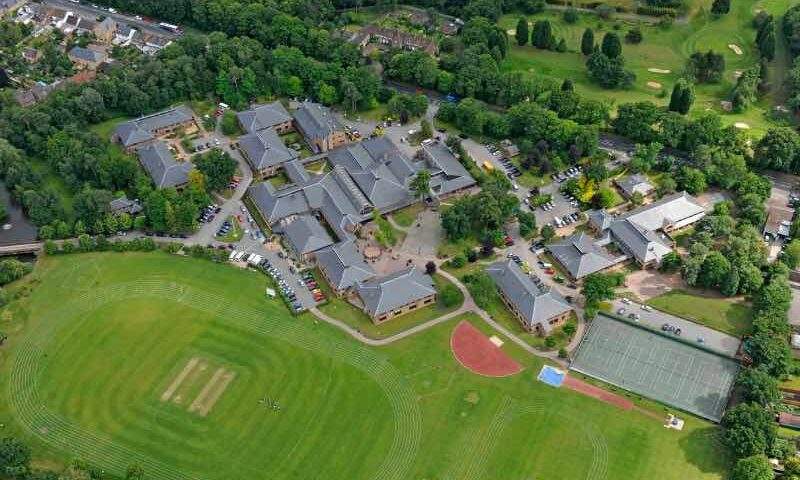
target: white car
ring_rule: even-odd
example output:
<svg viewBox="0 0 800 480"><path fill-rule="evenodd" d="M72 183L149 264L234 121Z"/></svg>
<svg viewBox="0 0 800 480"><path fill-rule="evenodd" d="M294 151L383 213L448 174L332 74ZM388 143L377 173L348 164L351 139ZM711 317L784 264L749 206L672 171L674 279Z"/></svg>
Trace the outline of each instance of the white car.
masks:
<svg viewBox="0 0 800 480"><path fill-rule="evenodd" d="M641 304L641 309L647 311L651 311L654 309L651 306L643 304L642 306Z"/></svg>
<svg viewBox="0 0 800 480"><path fill-rule="evenodd" d="M626 304L630 304L631 302L631 300L627 298L623 298L621 299L622 303Z"/></svg>

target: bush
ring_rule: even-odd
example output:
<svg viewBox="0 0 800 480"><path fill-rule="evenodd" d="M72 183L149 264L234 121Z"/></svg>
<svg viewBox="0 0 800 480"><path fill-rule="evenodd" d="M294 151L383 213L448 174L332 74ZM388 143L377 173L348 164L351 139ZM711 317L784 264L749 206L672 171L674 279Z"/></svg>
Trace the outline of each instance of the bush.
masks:
<svg viewBox="0 0 800 480"><path fill-rule="evenodd" d="M559 358L563 358L564 359L568 358L568 352L565 347L561 347L558 352L558 354Z"/></svg>
<svg viewBox="0 0 800 480"><path fill-rule="evenodd" d="M625 42L633 44L638 44L642 42L643 36L641 31L637 26L627 32L625 36Z"/></svg>
<svg viewBox="0 0 800 480"><path fill-rule="evenodd" d="M460 302L461 298L460 292L457 287L451 284L447 284L441 289L439 293L439 300L443 306L447 308L455 306Z"/></svg>
<svg viewBox="0 0 800 480"><path fill-rule="evenodd" d="M564 21L569 24L573 24L577 22L578 20L578 13L576 9L571 7L567 9L566 9L563 14Z"/></svg>
<svg viewBox="0 0 800 480"><path fill-rule="evenodd" d="M554 348L556 345L556 341L554 337L550 336L549 336L545 338L545 342L544 343L546 347L550 348Z"/></svg>
<svg viewBox="0 0 800 480"><path fill-rule="evenodd" d="M452 267L455 268L462 268L466 263L466 257L463 255L456 255L456 256L452 258L449 262Z"/></svg>

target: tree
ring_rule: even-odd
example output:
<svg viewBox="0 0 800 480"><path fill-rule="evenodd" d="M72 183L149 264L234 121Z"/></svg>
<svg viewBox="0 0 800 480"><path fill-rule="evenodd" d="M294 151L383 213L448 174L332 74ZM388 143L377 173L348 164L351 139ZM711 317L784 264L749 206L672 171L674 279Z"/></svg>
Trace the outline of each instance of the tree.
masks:
<svg viewBox="0 0 800 480"><path fill-rule="evenodd" d="M433 275L436 271L437 268L435 263L432 261L428 261L425 266L425 270L428 275Z"/></svg>
<svg viewBox="0 0 800 480"><path fill-rule="evenodd" d="M786 245L786 246L780 257L781 261L787 265L791 269L795 269L800 263L800 239L794 239Z"/></svg>
<svg viewBox="0 0 800 480"><path fill-rule="evenodd" d="M589 56L586 63L589 77L594 82L605 88L627 88L631 86L635 80L635 75L631 72L624 69L624 61L621 56L611 58L601 52L595 52Z"/></svg>
<svg viewBox="0 0 800 480"><path fill-rule="evenodd" d="M592 203L595 208L608 208L613 207L615 203L617 198L615 192L611 188L605 187L600 187L597 191L592 198Z"/></svg>
<svg viewBox="0 0 800 480"><path fill-rule="evenodd" d="M725 69L725 64L724 55L715 53L712 49L705 53L697 52L691 55L687 64L687 73L694 78L697 83L720 83L723 73Z"/></svg>
<svg viewBox="0 0 800 480"><path fill-rule="evenodd" d="M7 258L9 259L0 260L0 285L5 285L21 278L25 275L30 272L31 268L28 264L22 262L14 258Z"/></svg>
<svg viewBox="0 0 800 480"><path fill-rule="evenodd" d="M448 283L441 288L438 293L439 302L445 307L448 308L458 305L462 298L461 292L452 284Z"/></svg>
<svg viewBox="0 0 800 480"><path fill-rule="evenodd" d="M776 42L774 20L772 16L768 15L766 20L760 23L757 27L756 45L762 58L771 61L774 59Z"/></svg>
<svg viewBox="0 0 800 480"><path fill-rule="evenodd" d="M682 264L682 259L678 253L674 251L670 251L670 252L663 256L661 262L659 269L664 272L673 272L677 271L681 268Z"/></svg>
<svg viewBox="0 0 800 480"><path fill-rule="evenodd" d="M723 417L721 423L725 430L724 435L724 441L737 457L742 458L765 453L770 448L776 437L776 428L772 413L759 405L752 403L742 403L728 410Z"/></svg>
<svg viewBox="0 0 800 480"><path fill-rule="evenodd" d="M237 135L241 133L238 122L237 118L234 112L228 110L223 113L220 123L220 127L223 134L227 136L233 136Z"/></svg>
<svg viewBox="0 0 800 480"><path fill-rule="evenodd" d="M519 46L523 46L528 43L530 38L530 34L528 24L528 20L524 17L520 17L518 21L516 29L515 34L516 39Z"/></svg>
<svg viewBox="0 0 800 480"><path fill-rule="evenodd" d="M591 55L594 51L595 47L594 31L590 28L586 28L583 33L581 41L581 53L585 56Z"/></svg>
<svg viewBox="0 0 800 480"><path fill-rule="evenodd" d="M772 480L774 476L771 465L767 456L763 454L759 454L740 459L736 463L731 472L731 480Z"/></svg>
<svg viewBox="0 0 800 480"><path fill-rule="evenodd" d="M624 280L624 276L619 273L605 274L595 273L587 276L584 282L582 292L586 299L586 303L587 307L596 307L599 302L614 298L616 287L621 286Z"/></svg>
<svg viewBox="0 0 800 480"><path fill-rule="evenodd" d="M729 13L730 9L730 0L714 0L711 8L711 12L717 15L723 15Z"/></svg>
<svg viewBox="0 0 800 480"><path fill-rule="evenodd" d="M415 194L418 198L425 198L429 194L430 190L430 182L431 176L430 171L426 169L419 170L411 181L409 187Z"/></svg>
<svg viewBox="0 0 800 480"><path fill-rule="evenodd" d="M552 50L556 44L555 38L552 32L552 26L548 20L538 20L534 24L531 40L532 45L540 49Z"/></svg>
<svg viewBox="0 0 800 480"><path fill-rule="evenodd" d="M680 189L685 190L692 195L696 195L705 191L707 187L705 174L701 170L687 166L683 166L679 171L676 180Z"/></svg>
<svg viewBox="0 0 800 480"><path fill-rule="evenodd" d="M126 471L125 480L142 480L144 477L144 471L142 467L137 464L129 465Z"/></svg>
<svg viewBox="0 0 800 480"><path fill-rule="evenodd" d="M760 405L766 407L778 404L781 400L781 396L777 380L761 368L743 368L737 377L736 384L740 388L743 401L755 403Z"/></svg>
<svg viewBox="0 0 800 480"><path fill-rule="evenodd" d="M679 79L674 86L672 92L668 109L671 111L677 112L684 115L688 113L693 103L695 97L692 85L684 79Z"/></svg>
<svg viewBox="0 0 800 480"><path fill-rule="evenodd" d="M644 173L650 172L655 166L659 153L663 150L663 145L658 142L654 142L647 144L636 144L634 153L631 158L630 165L633 170L637 172Z"/></svg>
<svg viewBox="0 0 800 480"><path fill-rule="evenodd" d="M622 46L619 38L617 34L613 32L607 32L604 36L602 41L601 52L605 55L610 59L614 59L620 56L622 52Z"/></svg>
<svg viewBox="0 0 800 480"><path fill-rule="evenodd" d="M634 27L627 32L625 36L626 43L637 44L641 43L643 39L643 35L641 29L637 27Z"/></svg>
<svg viewBox="0 0 800 480"><path fill-rule="evenodd" d="M31 449L16 438L7 437L0 440L0 472L5 476L10 476L22 478L27 471L31 460Z"/></svg>
<svg viewBox="0 0 800 480"><path fill-rule="evenodd" d="M227 152L217 148L213 148L207 152L194 158L195 167L204 175L206 188L210 191L220 191L225 189L230 183L232 178L236 171L237 163Z"/></svg>
<svg viewBox="0 0 800 480"><path fill-rule="evenodd" d="M549 224L545 224L541 229L540 233L545 243L549 243L555 236L555 231L553 227Z"/></svg>
<svg viewBox="0 0 800 480"><path fill-rule="evenodd" d="M564 21L568 24L575 24L578 20L578 14L577 10L573 7L568 7L563 14Z"/></svg>
<svg viewBox="0 0 800 480"><path fill-rule="evenodd" d="M519 230L522 237L527 239L533 237L536 233L536 218L534 214L530 212L519 211L517 214L517 218L519 223Z"/></svg>

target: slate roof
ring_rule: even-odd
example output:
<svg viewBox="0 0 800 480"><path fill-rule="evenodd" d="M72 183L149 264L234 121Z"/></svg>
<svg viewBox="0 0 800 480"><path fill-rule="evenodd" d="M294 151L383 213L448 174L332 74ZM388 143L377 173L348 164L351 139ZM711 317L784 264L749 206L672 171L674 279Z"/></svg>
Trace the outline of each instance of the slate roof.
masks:
<svg viewBox="0 0 800 480"><path fill-rule="evenodd" d="M299 159L295 159L285 163L283 166L284 171L291 182L298 185L302 185L308 182L311 178L310 174L303 165Z"/></svg>
<svg viewBox="0 0 800 480"><path fill-rule="evenodd" d="M648 230L659 230L664 228L665 226L677 224L692 217L705 212L704 206L703 208L696 199L684 191L670 195L650 204L640 207L624 216L626 220Z"/></svg>
<svg viewBox="0 0 800 480"><path fill-rule="evenodd" d="M427 159L427 167L431 173L431 178L430 185L432 193L436 195L443 195L466 188L470 187L476 184L475 180L445 144L438 141L434 141L428 145L424 146L423 150Z"/></svg>
<svg viewBox="0 0 800 480"><path fill-rule="evenodd" d="M612 236L622 249L634 257L642 264L646 264L652 262L660 263L661 258L668 253L672 251L672 247L668 244L667 240L663 239L661 234L655 231L644 228L626 219L612 223L610 230Z"/></svg>
<svg viewBox="0 0 800 480"><path fill-rule="evenodd" d="M140 162L151 177L157 188L164 188L181 186L188 182L188 175L194 166L189 162L177 162L169 149L165 143L160 141L138 149L137 154Z"/></svg>
<svg viewBox="0 0 800 480"><path fill-rule="evenodd" d="M298 109L294 111L293 116L298 127L304 135L308 138L316 140L326 138L336 131L342 131L343 127L338 121L332 113L329 108L317 103L311 102L303 102Z"/></svg>
<svg viewBox="0 0 800 480"><path fill-rule="evenodd" d="M291 121L292 117L279 101L267 104L257 105L249 110L238 112L236 115L241 125L245 131L252 133Z"/></svg>
<svg viewBox="0 0 800 480"><path fill-rule="evenodd" d="M291 148L286 147L277 133L273 129L269 128L242 136L239 140L239 146L245 153L245 158L253 170L258 171L271 167L277 166L299 157L299 153Z"/></svg>
<svg viewBox="0 0 800 480"><path fill-rule="evenodd" d="M143 209L138 201L128 199L124 194L122 196L109 202L109 207L112 212L124 212L132 215L141 212Z"/></svg>
<svg viewBox="0 0 800 480"><path fill-rule="evenodd" d="M586 213L590 226L598 231L602 232L608 229L615 219L615 216L602 209L599 210L591 210Z"/></svg>
<svg viewBox="0 0 800 480"><path fill-rule="evenodd" d="M654 191L655 187L650 183L648 178L644 175L638 174L633 174L616 181L617 186L621 189L624 195L629 198L633 196L637 192L644 196L646 196Z"/></svg>
<svg viewBox="0 0 800 480"><path fill-rule="evenodd" d="M188 107L182 105L164 111L141 117L118 125L115 131L115 135L124 147L128 147L154 138L153 132L191 121L194 116Z"/></svg>
<svg viewBox="0 0 800 480"><path fill-rule="evenodd" d="M569 273L573 279L580 279L588 275L608 268L627 259L627 256L613 256L604 248L603 241L599 241L583 233L578 233L559 242L548 245L547 249L553 256Z"/></svg>
<svg viewBox="0 0 800 480"><path fill-rule="evenodd" d="M437 293L432 278L428 275L421 272L412 266L412 267L378 278L355 284L356 291L364 304L364 310L371 316L375 317Z"/></svg>
<svg viewBox="0 0 800 480"><path fill-rule="evenodd" d="M538 324L543 333L549 334L552 328L548 320L573 309L558 292L552 289L541 289L511 260L495 262L486 269L487 274L493 279L498 289L502 291L507 300L513 303L528 328L532 328Z"/></svg>
<svg viewBox="0 0 800 480"><path fill-rule="evenodd" d="M73 58L85 61L86 62L101 63L107 60L107 56L105 53L86 48L76 46L70 50L69 53L70 58Z"/></svg>
<svg viewBox="0 0 800 480"><path fill-rule="evenodd" d="M276 231L283 233L295 252L301 255L312 253L333 244L333 241L325 229L316 218L309 214L300 214L293 218L286 221L286 223L276 228Z"/></svg>
<svg viewBox="0 0 800 480"><path fill-rule="evenodd" d="M271 225L288 216L310 211L309 206L303 191L297 188L291 188L285 189L279 192L268 182L262 182L249 187L248 192L249 197L253 200L254 204L264 220Z"/></svg>
<svg viewBox="0 0 800 480"><path fill-rule="evenodd" d="M324 270L333 288L340 291L350 288L375 276L375 272L364 260L363 256L356 248L354 240L347 240L319 250L316 255L317 262Z"/></svg>

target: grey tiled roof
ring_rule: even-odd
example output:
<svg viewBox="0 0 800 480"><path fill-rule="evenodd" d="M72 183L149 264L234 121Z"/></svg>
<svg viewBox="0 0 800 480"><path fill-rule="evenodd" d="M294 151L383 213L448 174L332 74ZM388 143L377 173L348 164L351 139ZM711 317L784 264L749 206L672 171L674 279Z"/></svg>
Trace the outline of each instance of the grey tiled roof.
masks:
<svg viewBox="0 0 800 480"><path fill-rule="evenodd" d="M182 105L177 107L153 114L141 117L118 125L115 131L115 135L119 138L123 146L127 147L149 140L153 138L153 132L176 125L188 122L193 119L193 115L190 109Z"/></svg>
<svg viewBox="0 0 800 480"><path fill-rule="evenodd" d="M322 267L329 279L333 288L339 291L347 289L360 282L363 282L375 276L374 270L365 262L363 257L357 249L353 240L347 240L328 247L317 252L316 257L317 263Z"/></svg>
<svg viewBox="0 0 800 480"><path fill-rule="evenodd" d="M602 209L599 210L593 210L586 212L589 224L595 229L601 232L607 230L615 219L615 216Z"/></svg>
<svg viewBox="0 0 800 480"><path fill-rule="evenodd" d="M437 195L445 195L475 185L476 181L454 155L446 145L438 141L422 147L428 160L427 168L431 171L431 179L430 183L431 191Z"/></svg>
<svg viewBox="0 0 800 480"><path fill-rule="evenodd" d="M268 182L260 182L248 188L248 195L253 201L257 209L265 221L271 225L288 216L309 211L309 206L301 189L295 188L289 188L279 192Z"/></svg>
<svg viewBox="0 0 800 480"><path fill-rule="evenodd" d="M704 207L699 204L697 200L686 192L680 192L665 197L653 203L640 207L624 216L624 218L642 228L649 230L659 230L664 228L665 226L677 224L685 220L705 212Z"/></svg>
<svg viewBox="0 0 800 480"><path fill-rule="evenodd" d="M283 166L284 171L291 182L298 185L302 185L306 183L311 179L311 176L298 158L285 163Z"/></svg>
<svg viewBox="0 0 800 480"><path fill-rule="evenodd" d="M601 242L583 233L579 233L556 243L548 245L547 249L559 263L568 271L572 278L579 279L591 274L608 268L627 259L626 255L616 256L609 254Z"/></svg>
<svg viewBox="0 0 800 480"><path fill-rule="evenodd" d="M130 200L124 195L120 197L109 202L109 207L112 212L124 212L130 214L135 214L141 212L143 208L138 201Z"/></svg>
<svg viewBox="0 0 800 480"><path fill-rule="evenodd" d="M105 61L107 58L106 54L91 49L85 48L78 46L74 46L69 52L70 57L79 59L88 62L100 63Z"/></svg>
<svg viewBox="0 0 800 480"><path fill-rule="evenodd" d="M336 131L342 131L343 127L334 116L328 107L312 102L303 102L299 108L293 113L294 119L299 129L307 138L314 139L322 139L327 137Z"/></svg>
<svg viewBox="0 0 800 480"><path fill-rule="evenodd" d="M622 249L637 259L640 263L644 264L652 262L660 263L661 258L673 250L666 240L661 238L661 234L652 230L648 230L626 219L612 223L610 230L612 236Z"/></svg>
<svg viewBox="0 0 800 480"><path fill-rule="evenodd" d="M630 198L637 192L644 196L650 194L655 188L649 181L649 180L645 175L637 174L629 175L615 182L623 192L626 197Z"/></svg>
<svg viewBox="0 0 800 480"><path fill-rule="evenodd" d="M292 117L279 101L267 104L259 105L255 106L249 110L243 111L236 114L239 121L245 131L252 133L291 121Z"/></svg>
<svg viewBox="0 0 800 480"><path fill-rule="evenodd" d="M513 303L522 317L522 321L530 328L538 324L544 334L549 334L553 327L547 321L573 309L559 293L551 289L542 290L513 262L509 260L494 263L486 269L487 274L493 279L498 289L502 291L507 300Z"/></svg>
<svg viewBox="0 0 800 480"><path fill-rule="evenodd" d="M239 147L245 152L245 157L252 169L256 171L279 165L299 157L299 153L292 149L285 146L282 140L274 130L270 128L253 133L250 133L241 137L239 141Z"/></svg>
<svg viewBox="0 0 800 480"><path fill-rule="evenodd" d="M300 214L293 218L288 220L282 225L275 229L281 233L283 233L295 252L301 255L311 253L326 247L332 245L333 241L325 229L316 218L308 214Z"/></svg>
<svg viewBox="0 0 800 480"><path fill-rule="evenodd" d="M364 303L364 309L371 316L378 316L437 293L433 281L430 276L421 272L414 267L410 267L383 277L378 278L356 284L356 291Z"/></svg>
<svg viewBox="0 0 800 480"><path fill-rule="evenodd" d="M140 162L151 177L157 188L177 187L188 183L188 175L194 166L189 162L177 162L168 147L164 142L160 141L138 149L137 154Z"/></svg>

